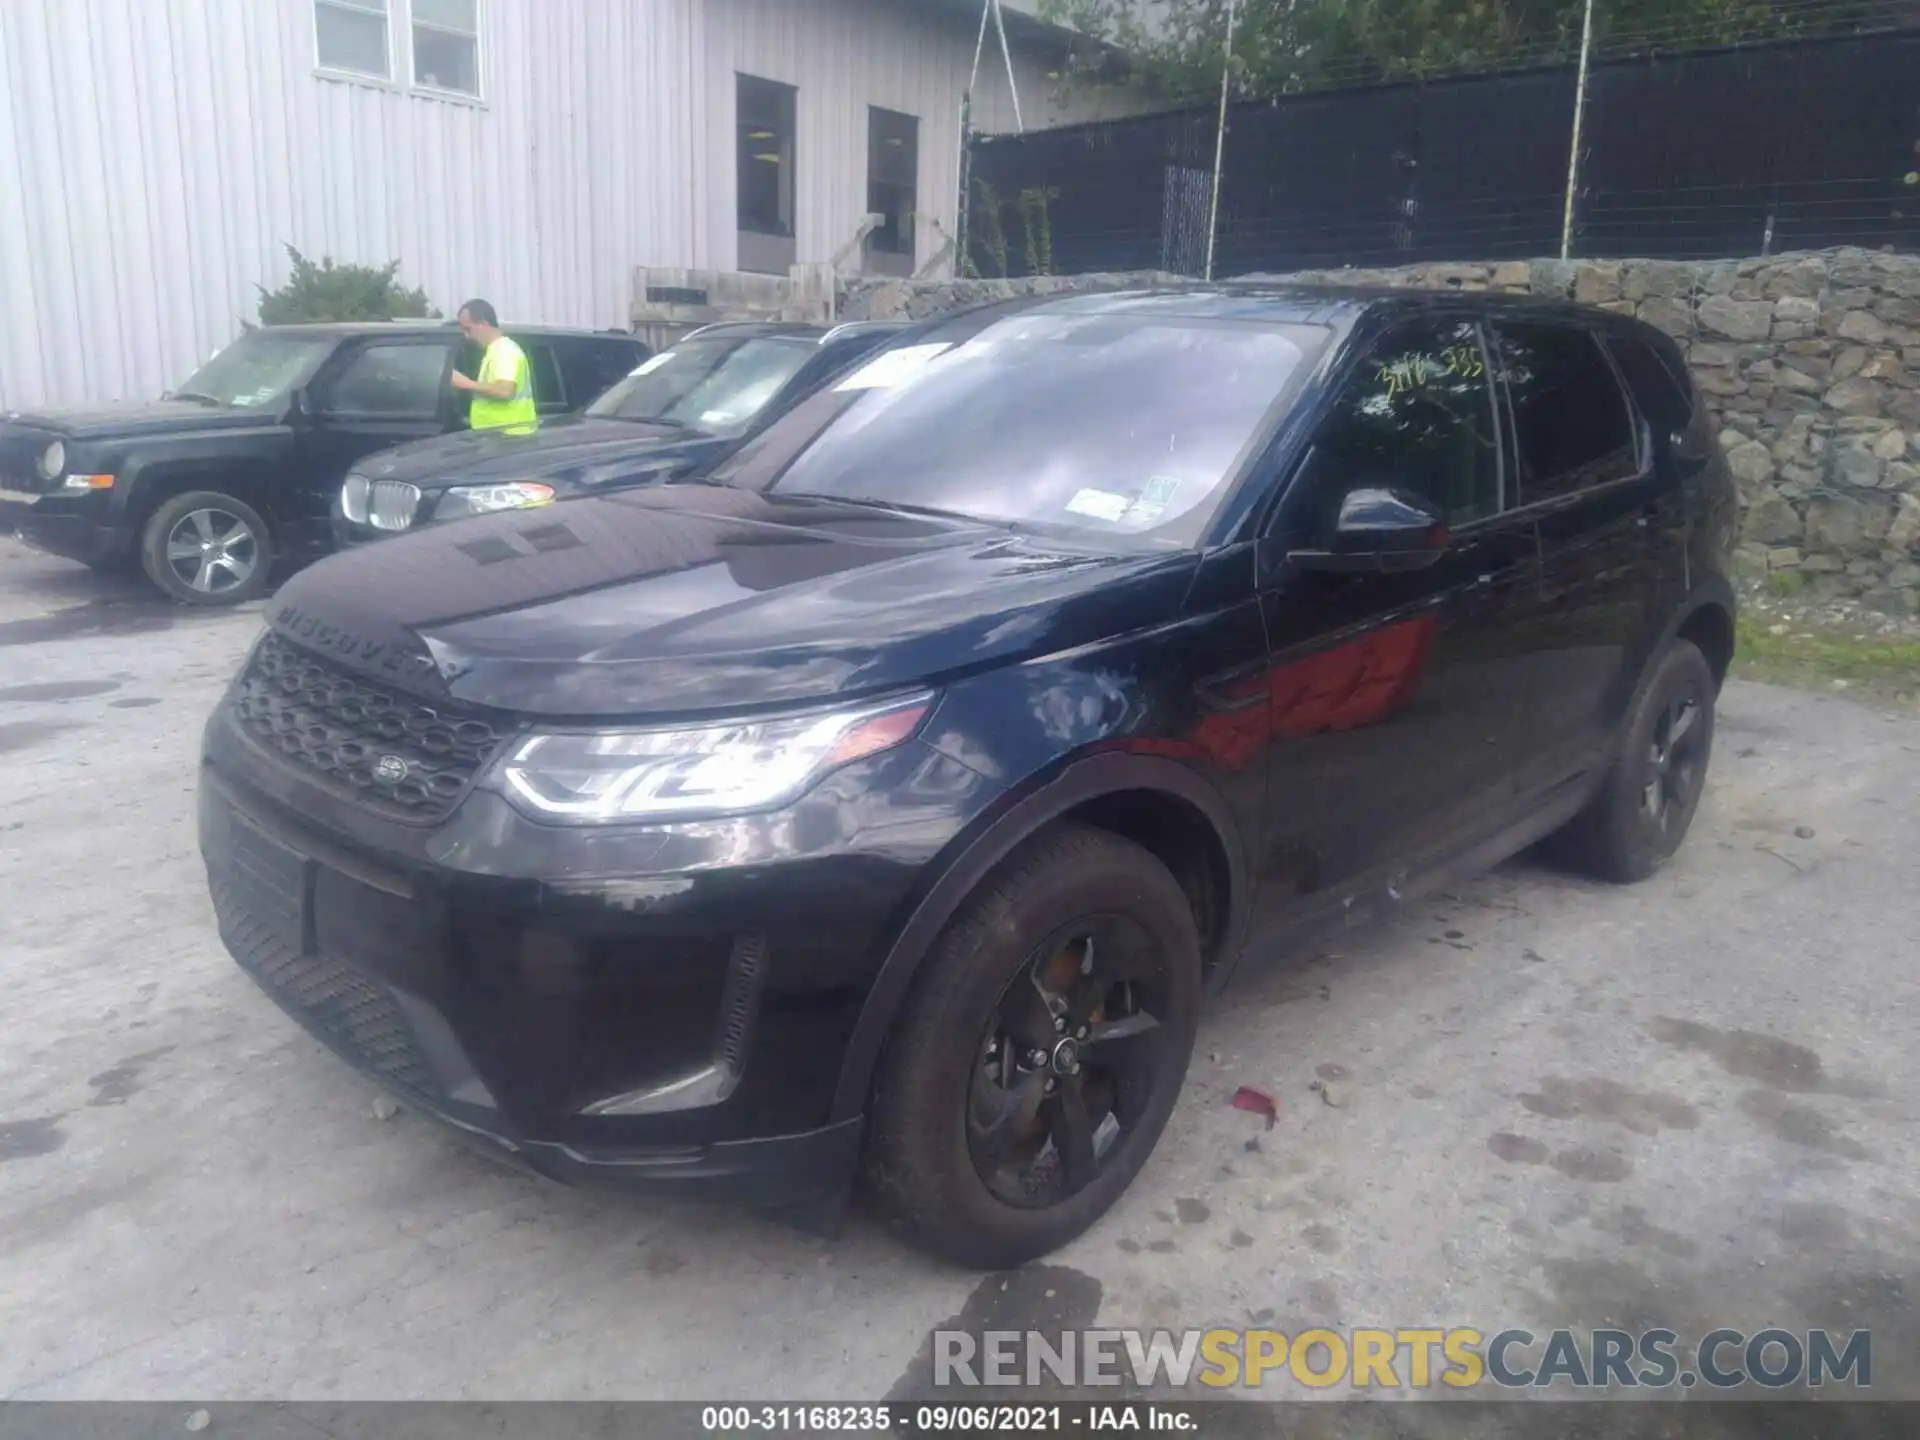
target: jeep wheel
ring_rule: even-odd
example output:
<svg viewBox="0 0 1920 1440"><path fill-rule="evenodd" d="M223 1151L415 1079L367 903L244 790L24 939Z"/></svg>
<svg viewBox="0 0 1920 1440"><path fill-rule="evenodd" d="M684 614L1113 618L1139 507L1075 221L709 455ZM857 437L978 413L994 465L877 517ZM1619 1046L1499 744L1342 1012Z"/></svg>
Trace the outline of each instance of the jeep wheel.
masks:
<svg viewBox="0 0 1920 1440"><path fill-rule="evenodd" d="M1145 849L1104 831L1063 825L1038 836L996 870L957 915L930 954L889 1041L875 1086L865 1168L869 1187L885 1217L910 1240L957 1264L986 1269L1015 1267L1075 1239L1111 1207L1145 1163L1174 1107L1193 1047L1201 992L1200 943L1189 901L1170 873Z"/></svg>
<svg viewBox="0 0 1920 1440"><path fill-rule="evenodd" d="M174 600L195 605L233 605L256 598L265 589L274 553L266 524L253 508L231 496L214 492L192 492L169 499L149 518L142 534L142 564L149 578Z"/></svg>
<svg viewBox="0 0 1920 1440"><path fill-rule="evenodd" d="M1703 793L1713 739L1716 680L1702 652L1688 640L1675 640L1660 657L1629 718L1617 755L1590 806L1547 842L1549 853L1580 870L1621 884L1648 878L1671 858L1684 839Z"/></svg>

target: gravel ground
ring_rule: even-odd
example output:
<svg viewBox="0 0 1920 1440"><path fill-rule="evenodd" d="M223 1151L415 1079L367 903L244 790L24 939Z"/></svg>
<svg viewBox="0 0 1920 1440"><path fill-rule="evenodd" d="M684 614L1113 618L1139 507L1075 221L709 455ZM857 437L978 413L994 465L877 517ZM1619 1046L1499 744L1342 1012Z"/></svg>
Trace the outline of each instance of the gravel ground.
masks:
<svg viewBox="0 0 1920 1440"><path fill-rule="evenodd" d="M1872 1327L1879 1396L1920 1394L1912 1297L1920 1287L1920 1152L1914 1135L1915 855L1920 849L1920 722L1824 696L1736 683L1725 694L1713 782L1688 847L1661 877L1630 891L1587 883L1523 861L1315 954L1264 969L1214 1006L1184 1098L1155 1159L1115 1213L1047 1266L986 1280L931 1265L858 1219L832 1243L729 1211L567 1189L496 1168L405 1111L378 1119L375 1092L289 1023L229 962L215 936L191 827L196 731L260 622L257 613L192 614L0 540L0 984L6 997L0 1111L0 1398L875 1398L922 1388L933 1327L1306 1325L1667 1326L1693 1336L1714 1325ZM1227 1103L1238 1084L1266 1087L1281 1103L1274 1129Z"/></svg>

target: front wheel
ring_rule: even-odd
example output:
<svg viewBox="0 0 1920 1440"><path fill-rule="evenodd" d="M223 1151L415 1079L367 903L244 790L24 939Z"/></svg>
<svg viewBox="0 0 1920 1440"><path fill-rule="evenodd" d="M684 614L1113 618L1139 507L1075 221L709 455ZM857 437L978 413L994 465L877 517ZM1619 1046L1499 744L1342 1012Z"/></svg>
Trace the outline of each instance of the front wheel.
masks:
<svg viewBox="0 0 1920 1440"><path fill-rule="evenodd" d="M1651 876L1672 857L1684 839L1703 794L1713 739L1717 679L1701 651L1692 642L1678 638L1659 656L1626 725L1618 751L1594 799L1580 815L1548 840L1549 852L1575 868L1616 883L1632 883Z"/></svg>
<svg viewBox="0 0 1920 1440"><path fill-rule="evenodd" d="M1010 1268L1050 1252L1087 1230L1125 1191L1151 1152L1175 1104L1193 1048L1201 994L1200 943L1190 903L1174 877L1147 850L1102 830L1063 824L1036 837L999 867L959 912L928 957L886 1049L875 1085L865 1167L869 1189L886 1219L915 1243L955 1263L982 1269Z"/></svg>
<svg viewBox="0 0 1920 1440"><path fill-rule="evenodd" d="M145 572L155 584L177 602L198 605L234 605L259 597L266 587L274 554L267 524L253 508L233 496L216 492L192 492L167 499L148 520L142 532L141 558Z"/></svg>

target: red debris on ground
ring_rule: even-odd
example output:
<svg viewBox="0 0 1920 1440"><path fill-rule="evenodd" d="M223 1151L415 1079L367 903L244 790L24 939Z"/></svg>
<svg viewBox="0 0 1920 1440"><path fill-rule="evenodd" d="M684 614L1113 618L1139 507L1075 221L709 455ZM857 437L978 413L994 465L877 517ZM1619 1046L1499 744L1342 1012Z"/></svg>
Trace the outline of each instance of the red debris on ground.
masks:
<svg viewBox="0 0 1920 1440"><path fill-rule="evenodd" d="M1272 1129L1277 1120L1278 1110L1277 1102L1267 1093L1249 1086L1240 1086L1234 1094L1231 1103L1234 1108L1265 1116L1267 1129Z"/></svg>

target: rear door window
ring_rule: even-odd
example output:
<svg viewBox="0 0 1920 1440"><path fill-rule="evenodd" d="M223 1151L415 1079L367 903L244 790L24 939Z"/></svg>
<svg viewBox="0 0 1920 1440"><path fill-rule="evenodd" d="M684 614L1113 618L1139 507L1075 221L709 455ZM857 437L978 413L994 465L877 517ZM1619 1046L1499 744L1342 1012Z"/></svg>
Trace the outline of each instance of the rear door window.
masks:
<svg viewBox="0 0 1920 1440"><path fill-rule="evenodd" d="M1511 410L1518 464L1517 503L1524 505L1572 494L1638 474L1640 462L1629 403L1596 337L1584 327L1515 321L1494 326L1496 368L1503 381Z"/></svg>
<svg viewBox="0 0 1920 1440"><path fill-rule="evenodd" d="M1438 318L1398 326L1374 345L1334 398L1317 431L1301 479L1318 503L1337 505L1342 494L1357 486L1376 485L1409 491L1437 505L1455 526L1491 516L1501 509L1501 469L1494 404L1478 328L1472 321Z"/></svg>
<svg viewBox="0 0 1920 1440"><path fill-rule="evenodd" d="M1691 387L1683 372L1659 353L1652 344L1628 335L1611 335L1606 344L1625 377L1642 411L1658 431L1671 435L1685 433L1693 418Z"/></svg>

